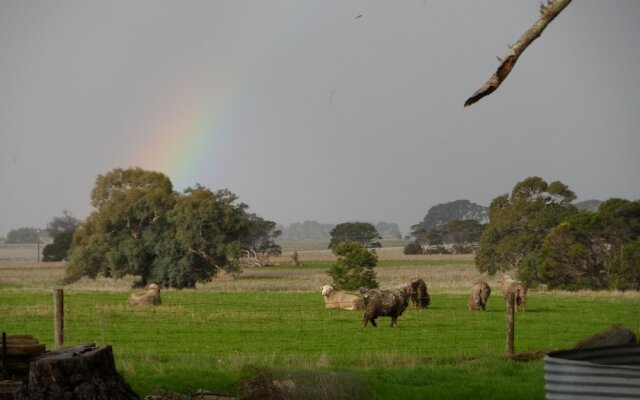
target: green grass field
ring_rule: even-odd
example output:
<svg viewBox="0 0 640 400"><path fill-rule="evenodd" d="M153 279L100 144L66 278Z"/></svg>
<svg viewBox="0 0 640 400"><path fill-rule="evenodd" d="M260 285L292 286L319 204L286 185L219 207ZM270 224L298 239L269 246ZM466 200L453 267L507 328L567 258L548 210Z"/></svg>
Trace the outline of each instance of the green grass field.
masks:
<svg viewBox="0 0 640 400"><path fill-rule="evenodd" d="M544 397L543 362L539 359L527 362L510 361L504 357L506 330L505 307L495 277L483 276L475 270L472 256L404 256L400 249L381 249L377 272L381 287L392 287L416 275L426 279L433 302L427 310L408 309L399 320L398 329L389 328L390 318L379 318L379 328L362 328L362 311L326 309L319 288L331 280L326 273L333 256L325 250L300 251L304 266L292 269L288 253L277 260L281 266L247 269L237 277L223 275L195 290L162 291L162 305L154 308L132 308L126 304L133 278L86 280L64 287L65 347L89 342L113 346L117 367L138 394L144 396L159 388L187 394L201 388L218 392L233 392L236 380L256 369L280 379L293 379L299 399L373 399L470 399L538 399ZM619 322L640 333L640 293L594 292L569 293L534 290L529 293L527 312L517 314L515 345L517 352L570 347L580 340ZM31 334L53 349L53 290L64 275L64 263L36 263L29 259L33 248L4 246L0 251L0 329L10 334ZM494 287L486 312L469 312L466 305L469 285L481 276Z"/></svg>
<svg viewBox="0 0 640 400"><path fill-rule="evenodd" d="M375 395L375 399L438 398L544 398L542 361L518 362L504 359L505 333L505 308L498 293L494 293L485 312L469 312L466 307L467 295L440 290L432 291L432 306L425 310L408 309L400 319L398 329L389 328L389 318L380 318L378 328L361 328L362 313L325 308L320 292L270 292L162 291L162 306L146 309L126 306L127 292L88 291L66 289L65 294L65 345L70 346L88 342L113 346L118 369L142 397L157 387L188 394L199 388L215 391L228 391L247 366L266 368L279 377L291 377L299 386L316 392L323 386L334 398L357 398ZM574 295L531 292L527 312L516 314L516 352L569 347L579 340L618 322L640 332L640 297L621 294L586 294ZM0 285L0 328L10 334L29 333L53 348L53 296L51 291L20 288Z"/></svg>

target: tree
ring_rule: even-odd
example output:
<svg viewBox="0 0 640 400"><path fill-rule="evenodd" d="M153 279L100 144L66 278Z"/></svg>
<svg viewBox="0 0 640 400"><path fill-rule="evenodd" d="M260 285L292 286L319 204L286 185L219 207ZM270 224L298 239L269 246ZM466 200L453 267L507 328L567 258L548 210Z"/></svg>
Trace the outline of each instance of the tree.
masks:
<svg viewBox="0 0 640 400"><path fill-rule="evenodd" d="M421 244L416 240L416 241L411 242L406 245L403 250L404 255L418 255L423 254L423 249Z"/></svg>
<svg viewBox="0 0 640 400"><path fill-rule="evenodd" d="M463 199L437 205L430 208L424 218L419 224L412 226L412 230L416 233L419 231L429 232L432 228L441 229L450 222L457 220L475 220L482 224L487 221L487 208Z"/></svg>
<svg viewBox="0 0 640 400"><path fill-rule="evenodd" d="M640 201L632 202L620 199L611 199L602 203L596 212L581 211L552 229L544 241L541 274L550 288L559 288L571 290L584 289L600 289L611 288L623 290L637 288L640 272L637 261L637 241L640 236Z"/></svg>
<svg viewBox="0 0 640 400"><path fill-rule="evenodd" d="M373 224L364 222L348 222L339 224L330 232L331 238L328 248L332 248L338 244L344 242L354 242L364 247L371 248L377 248L382 247L380 243L373 240L381 238Z"/></svg>
<svg viewBox="0 0 640 400"><path fill-rule="evenodd" d="M474 248L480 240L483 227L478 221L471 219L465 220L454 220L445 225L442 231L446 237L448 242L453 244L453 251L457 254L465 254L473 252Z"/></svg>
<svg viewBox="0 0 640 400"><path fill-rule="evenodd" d="M254 214L247 214L248 222L248 230L247 237L242 246L250 256L255 266L260 266L269 265L269 256L278 256L282 253L281 246L275 243L275 240L281 235L281 231L277 227L275 222L265 220Z"/></svg>
<svg viewBox="0 0 640 400"><path fill-rule="evenodd" d="M6 239L6 244L15 244L38 243L40 240L40 230L36 228L24 227L20 227L22 228L13 229L8 232Z"/></svg>
<svg viewBox="0 0 640 400"><path fill-rule="evenodd" d="M174 208L167 212L167 229L160 235L161 239L155 243L154 251L158 257L153 261L152 277L154 281L164 286L180 288L193 288L197 282L208 282L222 269L233 271L237 270L243 242L247 237L249 228L245 214L246 204L236 202L238 196L227 190L220 190L215 193L205 187L197 186L185 190L185 195L177 197Z"/></svg>
<svg viewBox="0 0 640 400"><path fill-rule="evenodd" d="M328 273L333 279L332 287L337 290L355 290L361 287L370 288L377 288L378 284L375 273L373 269L377 264L377 255L371 251L357 243L353 242L341 242L332 248L333 252L338 258L335 264L332 265Z"/></svg>
<svg viewBox="0 0 640 400"><path fill-rule="evenodd" d="M304 240L309 239L322 240L330 238L330 231L336 226L332 224L322 224L315 221L305 221L301 223L291 223L283 232L283 238L293 240Z"/></svg>
<svg viewBox="0 0 640 400"><path fill-rule="evenodd" d="M45 246L42 253L43 256L42 261L45 262L49 262L67 260L72 243L73 235L73 231L65 231L57 234L54 238L52 243Z"/></svg>
<svg viewBox="0 0 640 400"><path fill-rule="evenodd" d="M168 228L166 214L174 206L176 199L170 180L163 173L146 171L139 168L116 169L104 175L99 175L91 195L92 204L95 209L75 232L66 279L67 283L85 275L94 278L99 274L118 278L128 274L140 277L139 285L146 285L151 274L151 268L157 256L154 246Z"/></svg>
<svg viewBox="0 0 640 400"><path fill-rule="evenodd" d="M55 239L58 234L64 233L73 232L77 226L82 222L71 215L71 213L67 210L63 210L63 215L58 217L54 217L47 225L45 230L50 237Z"/></svg>
<svg viewBox="0 0 640 400"><path fill-rule="evenodd" d="M540 177L530 177L516 184L511 193L496 197L492 202L489 209L489 222L482 231L478 253L475 258L478 271L493 274L500 271L517 270L519 278L530 284L542 281L538 273L541 260L540 252L544 239L551 229L577 211L570 203L575 199L575 194L565 185L558 181L548 184Z"/></svg>
<svg viewBox="0 0 640 400"><path fill-rule="evenodd" d="M103 176L98 176L92 195L92 203L95 209L74 233L70 262L67 271L66 281L71 282L83 276L94 278L98 275L118 278L128 274L140 277L136 285L145 285L151 281L166 287L191 288L198 282L208 282L220 269L237 271L242 250L251 250L265 254L278 254L281 248L273 242L279 233L274 223L245 212L248 205L237 202L237 196L225 188L214 192L201 186L186 189L184 194L174 193L169 179L163 174L134 168L125 170L118 168Z"/></svg>
<svg viewBox="0 0 640 400"><path fill-rule="evenodd" d="M64 209L62 217L54 217L52 221L47 226L46 231L51 238L53 238L53 243L46 245L43 249L43 262L67 260L72 244L73 233L81 221L72 216L69 211L65 210Z"/></svg>
<svg viewBox="0 0 640 400"><path fill-rule="evenodd" d="M378 222L375 227L378 232L382 238L389 239L395 239L401 237L401 231L396 223Z"/></svg>

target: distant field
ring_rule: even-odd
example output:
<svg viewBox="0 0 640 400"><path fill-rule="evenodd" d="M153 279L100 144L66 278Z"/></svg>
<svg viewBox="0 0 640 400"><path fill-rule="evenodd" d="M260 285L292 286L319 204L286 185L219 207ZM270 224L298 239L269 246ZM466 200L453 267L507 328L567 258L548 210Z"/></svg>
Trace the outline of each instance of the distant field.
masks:
<svg viewBox="0 0 640 400"><path fill-rule="evenodd" d="M39 246L36 244L8 244L0 243L0 261L36 261L38 258L39 250L41 255L42 248L46 245L41 243Z"/></svg>
<svg viewBox="0 0 640 400"><path fill-rule="evenodd" d="M199 388L227 392L248 366L270 370L276 377L293 379L301 390L309 392L301 398L451 399L538 399L544 397L543 361L517 362L504 359L505 307L494 277L487 277L494 290L486 312L469 312L466 305L469 285L481 275L475 269L472 256L404 256L399 248L379 249L378 279L383 287L394 286L416 275L427 280L433 303L427 310L408 309L400 319L398 329L389 328L389 318L379 318L379 328L361 328L362 311L353 312L325 308L319 286L331 281L326 271L331 263L331 254L323 250L300 251L303 267L292 268L285 252L278 266L245 269L237 278L222 274L212 282L200 286L195 290L162 290L163 305L150 309L131 308L126 304L133 278L85 280L65 287L65 344L69 346L89 342L113 346L117 367L141 396L159 387L188 394ZM516 352L554 348L567 348L583 338L619 322L640 333L640 294L612 292L551 292L534 290L530 292L527 312L516 314ZM59 286L64 273L64 263L38 263L31 261L0 261L0 327L4 332L33 334L50 348L53 341L52 288Z"/></svg>

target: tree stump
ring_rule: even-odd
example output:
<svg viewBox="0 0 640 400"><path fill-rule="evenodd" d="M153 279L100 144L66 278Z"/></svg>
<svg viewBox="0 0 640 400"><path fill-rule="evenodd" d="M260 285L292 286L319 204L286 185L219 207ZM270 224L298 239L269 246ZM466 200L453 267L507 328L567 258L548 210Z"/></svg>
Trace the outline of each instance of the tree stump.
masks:
<svg viewBox="0 0 640 400"><path fill-rule="evenodd" d="M46 353L35 359L30 363L28 377L16 399L20 400L62 400L127 400L140 399L121 375L117 373L111 345L101 348L93 344L86 344L77 347L67 348L52 352Z"/></svg>

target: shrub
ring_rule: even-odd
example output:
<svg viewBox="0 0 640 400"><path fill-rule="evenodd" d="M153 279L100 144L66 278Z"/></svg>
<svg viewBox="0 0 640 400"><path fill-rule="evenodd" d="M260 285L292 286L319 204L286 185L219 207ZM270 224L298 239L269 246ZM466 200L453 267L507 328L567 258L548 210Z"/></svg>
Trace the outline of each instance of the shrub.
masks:
<svg viewBox="0 0 640 400"><path fill-rule="evenodd" d="M337 262L333 264L327 273L333 278L332 286L337 290L355 290L361 287L372 288L377 288L378 286L373 268L377 265L377 255L372 251L354 242L342 242L333 247L333 252L338 258Z"/></svg>

